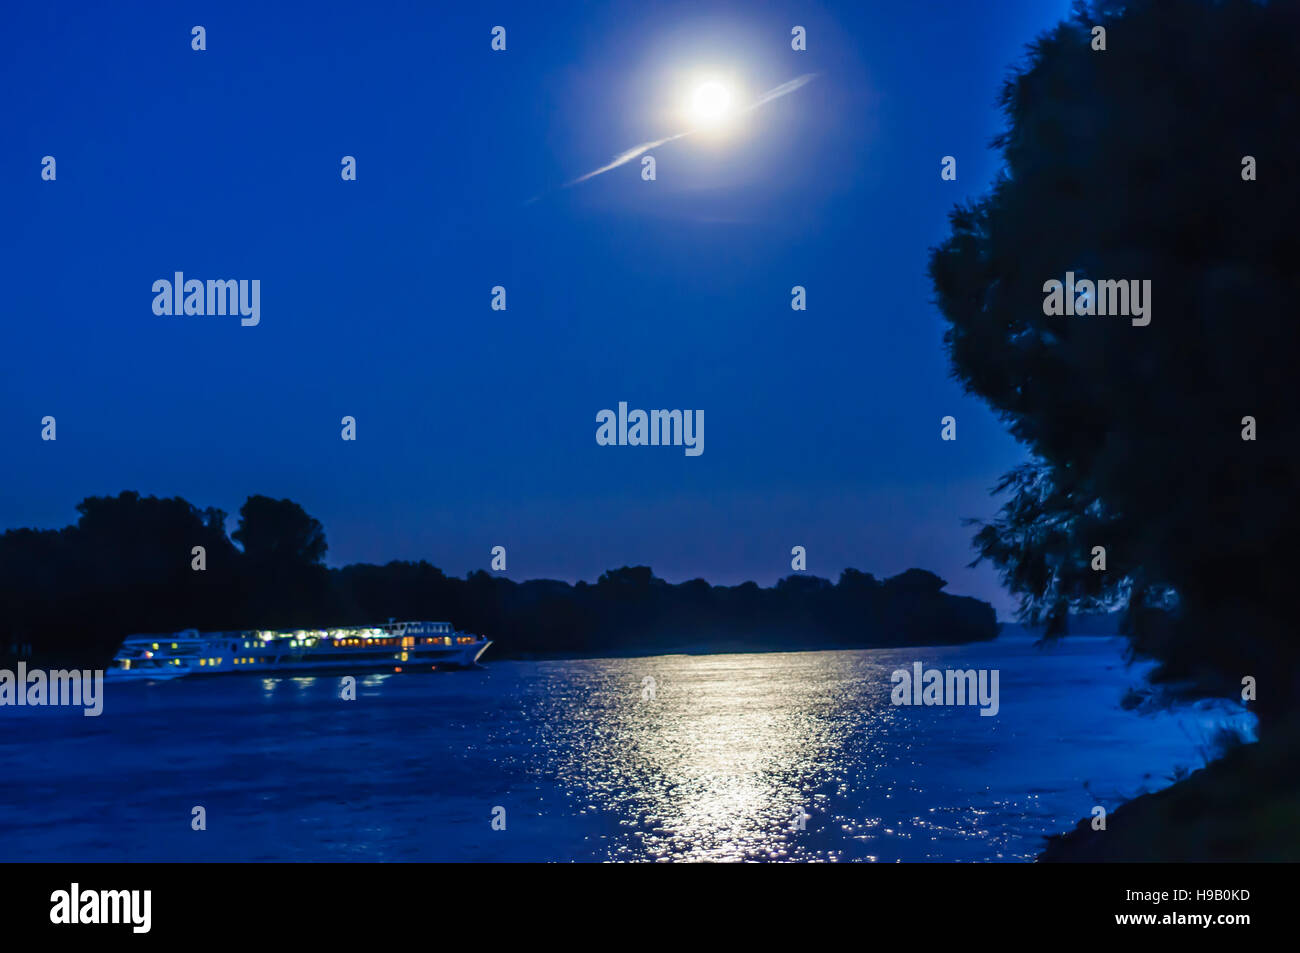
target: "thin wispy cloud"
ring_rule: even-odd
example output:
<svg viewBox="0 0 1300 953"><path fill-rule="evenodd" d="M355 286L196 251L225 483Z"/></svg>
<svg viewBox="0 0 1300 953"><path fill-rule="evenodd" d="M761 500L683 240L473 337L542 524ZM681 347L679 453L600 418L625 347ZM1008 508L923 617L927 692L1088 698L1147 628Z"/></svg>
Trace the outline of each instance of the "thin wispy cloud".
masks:
<svg viewBox="0 0 1300 953"><path fill-rule="evenodd" d="M659 139L643 143L628 149L618 154L609 162L564 184L561 188L569 188L612 170L633 160L650 150L693 134L698 130L692 129ZM761 94L751 103L737 110L737 114L748 113L773 100L787 95L797 90L811 81L816 77L817 73L808 73L791 80ZM527 204L537 201L542 195L538 195L529 200Z"/></svg>
<svg viewBox="0 0 1300 953"><path fill-rule="evenodd" d="M638 145L621 153L607 164L566 183L566 187L580 183L626 163L641 155L649 150L692 134L694 129L671 136Z"/></svg>
<svg viewBox="0 0 1300 953"><path fill-rule="evenodd" d="M817 76L815 72L802 75L760 95L755 102L744 108L740 112L748 112L770 101L784 96L795 91L810 82Z"/></svg>

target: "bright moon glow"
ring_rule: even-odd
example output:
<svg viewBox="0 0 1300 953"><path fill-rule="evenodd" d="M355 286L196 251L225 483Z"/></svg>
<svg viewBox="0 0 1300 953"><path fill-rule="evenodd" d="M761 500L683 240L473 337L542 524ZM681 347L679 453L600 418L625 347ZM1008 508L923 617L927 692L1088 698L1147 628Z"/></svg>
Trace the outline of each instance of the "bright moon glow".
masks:
<svg viewBox="0 0 1300 953"><path fill-rule="evenodd" d="M736 132L742 118L766 103L796 91L816 77L816 73L806 73L779 85L751 100L744 87L713 79L702 79L690 95L682 98L683 110L677 121L689 124L689 128L661 138L641 142L615 155L609 162L566 183L563 187L567 188L589 180L626 164L654 149L689 136L698 136L702 139L725 139ZM678 95L686 88L684 84L677 88ZM540 199L539 195L529 200L529 204ZM735 101L746 104L737 107Z"/></svg>
<svg viewBox="0 0 1300 953"><path fill-rule="evenodd" d="M716 126L728 118L732 103L731 91L721 83L714 81L708 81L697 87L692 95L688 112L692 120L699 126Z"/></svg>

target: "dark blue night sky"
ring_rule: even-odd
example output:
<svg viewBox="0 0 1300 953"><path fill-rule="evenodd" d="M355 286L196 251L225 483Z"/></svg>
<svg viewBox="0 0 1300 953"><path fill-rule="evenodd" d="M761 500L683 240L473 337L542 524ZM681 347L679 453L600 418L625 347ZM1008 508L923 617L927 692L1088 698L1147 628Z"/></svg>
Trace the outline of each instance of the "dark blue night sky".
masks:
<svg viewBox="0 0 1300 953"><path fill-rule="evenodd" d="M326 526L332 564L425 558L452 574L488 566L491 546L506 545L511 578L592 579L612 566L647 564L666 579L769 583L790 572L790 547L807 546L809 572L834 578L847 565L885 576L918 565L948 578L951 590L1012 607L988 566L971 571L968 518L994 514L988 488L1024 455L991 414L950 379L924 265L954 203L981 193L995 173L996 91L1027 42L1066 13L1067 0L966 3L693 3L507 4L451 10L428 3L303 5L291 14L262 3L89 5L43 4L7 10L2 33L5 143L0 155L4 316L0 368L0 445L5 449L0 527L67 525L80 498L131 489L236 511L250 493L293 498ZM569 190L556 188L635 144L673 133L680 76L709 67L731 70L755 93L813 71L815 82L754 112L737 136L721 141L684 140L655 149L658 180L644 183L636 161ZM705 410L705 452L596 445L596 412L622 401L633 407ZM261 325L242 328L237 317L155 316L151 284L179 270L188 277L261 279ZM957 156L958 182L940 181L940 158ZM958 441L940 441L940 417L957 416ZM807 27L808 52L790 50L792 25ZM790 310L791 286L808 288L808 311ZM340 180L341 156L357 157L357 182ZM489 309L492 286L506 286L508 311ZM507 52L489 50L495 24L507 27ZM339 439L343 415L357 418L357 442ZM57 417L57 442L39 439L43 416ZM190 50L192 25L207 28L207 51ZM57 158L57 181L40 180L44 155Z"/></svg>

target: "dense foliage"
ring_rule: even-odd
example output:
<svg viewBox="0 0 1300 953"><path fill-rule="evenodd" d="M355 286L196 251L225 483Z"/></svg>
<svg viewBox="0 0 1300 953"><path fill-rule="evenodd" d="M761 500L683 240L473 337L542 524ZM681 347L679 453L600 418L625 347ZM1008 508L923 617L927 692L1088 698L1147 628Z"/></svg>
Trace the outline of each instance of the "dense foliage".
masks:
<svg viewBox="0 0 1300 953"><path fill-rule="evenodd" d="M1295 81L1300 55L1300 4L1248 0L1112 0L1076 6L1073 16L1036 42L1001 94L1008 127L997 140L1005 168L986 196L953 212L950 237L932 252L930 267L954 371L969 391L987 401L1031 452L1030 462L1005 477L1006 506L975 537L979 553L999 566L1006 584L1022 596L1024 617L1058 631L1070 610L1124 606L1133 649L1161 661L1155 680L1182 693L1240 696L1244 677L1257 678L1262 725L1294 710L1300 695L1300 646L1293 623L1300 536L1300 421L1293 409L1300 340L1295 304L1300 298L1300 102ZM1136 326L1125 316L1045 315L1045 283L1073 271L1079 278L1150 280L1150 325ZM1094 49L1094 26L1106 29L1106 50ZM1096 546L1105 547L1106 571L1094 568ZM1247 416L1254 419L1255 440L1243 439Z"/></svg>

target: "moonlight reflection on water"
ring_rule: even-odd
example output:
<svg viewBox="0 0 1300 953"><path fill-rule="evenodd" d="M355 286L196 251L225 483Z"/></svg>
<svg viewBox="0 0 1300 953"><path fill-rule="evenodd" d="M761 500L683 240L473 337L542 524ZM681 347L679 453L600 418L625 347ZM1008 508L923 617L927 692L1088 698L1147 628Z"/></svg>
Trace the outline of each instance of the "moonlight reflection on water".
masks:
<svg viewBox="0 0 1300 953"><path fill-rule="evenodd" d="M0 860L119 860L820 861L1029 860L1041 849L1043 835L1070 828L1099 802L1109 809L1146 788L1164 787L1176 766L1199 767L1198 747L1227 716L1216 707L1144 717L1120 710L1118 700L1139 673L1123 668L1116 640L1077 639L1043 652L1022 639L934 648L533 662L495 661L474 672L359 677L355 701L341 700L338 679L232 677L112 686L99 719L60 709L8 709L13 729L0 736ZM894 707L890 673L919 661L928 667L1000 670L1000 710L982 718L977 707ZM207 830L189 827L194 805L206 808ZM500 808L506 829L491 826Z"/></svg>

